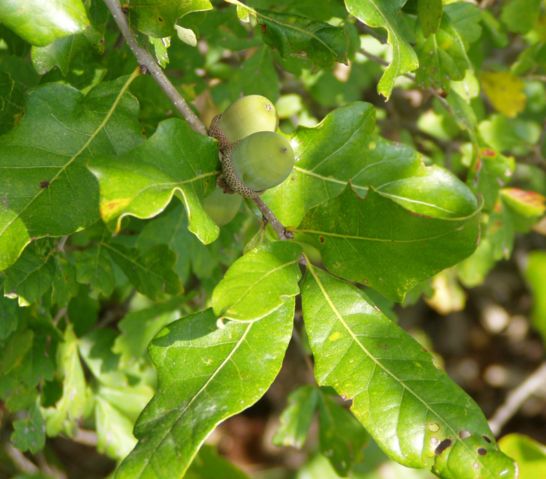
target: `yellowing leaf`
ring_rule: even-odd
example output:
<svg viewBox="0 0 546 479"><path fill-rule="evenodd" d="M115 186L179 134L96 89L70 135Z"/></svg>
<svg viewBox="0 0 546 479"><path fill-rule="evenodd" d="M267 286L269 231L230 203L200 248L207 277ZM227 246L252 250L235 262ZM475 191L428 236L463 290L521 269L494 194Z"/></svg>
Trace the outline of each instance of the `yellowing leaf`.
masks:
<svg viewBox="0 0 546 479"><path fill-rule="evenodd" d="M515 117L525 108L526 98L523 92L524 84L518 77L509 72L484 72L481 76L481 81L484 91L492 105L496 110L511 118Z"/></svg>
<svg viewBox="0 0 546 479"><path fill-rule="evenodd" d="M517 188L505 188L501 190L501 197L509 206L522 216L529 218L542 216L546 211L546 197L537 192L524 190Z"/></svg>

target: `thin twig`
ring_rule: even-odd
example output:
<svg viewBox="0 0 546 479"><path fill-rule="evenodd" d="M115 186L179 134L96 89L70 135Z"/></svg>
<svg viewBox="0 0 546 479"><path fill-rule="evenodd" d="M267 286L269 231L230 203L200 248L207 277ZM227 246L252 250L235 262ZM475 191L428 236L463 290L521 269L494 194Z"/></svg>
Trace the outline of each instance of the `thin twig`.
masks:
<svg viewBox="0 0 546 479"><path fill-rule="evenodd" d="M529 80L542 82L546 82L546 75L531 74L523 77L524 80Z"/></svg>
<svg viewBox="0 0 546 479"><path fill-rule="evenodd" d="M504 426L519 409L525 401L530 396L546 383L546 361L529 376L529 377L507 396L505 401L496 411L493 416L489 421L490 428L495 435L499 434Z"/></svg>
<svg viewBox="0 0 546 479"><path fill-rule="evenodd" d="M139 45L133 32L130 27L124 14L121 8L118 0L104 0L104 2L112 14L114 19L127 43L140 65L146 69L152 76L171 101L175 107L195 131L203 135L207 134L205 126L193 111L185 100L176 89L159 66L151 54Z"/></svg>
<svg viewBox="0 0 546 479"><path fill-rule="evenodd" d="M291 234L287 231L283 224L280 222L276 216L260 197L257 195L251 198L259 209L263 216L275 231L281 240L286 240L291 238Z"/></svg>
<svg viewBox="0 0 546 479"><path fill-rule="evenodd" d="M55 465L49 464L44 453L42 452L36 454L36 459L39 465L42 472L46 475L52 479L67 479L67 476L65 472Z"/></svg>
<svg viewBox="0 0 546 479"><path fill-rule="evenodd" d="M65 251L65 247L68 239L68 235L61 237L58 243L57 244L57 251L61 252L59 253L64 253Z"/></svg>
<svg viewBox="0 0 546 479"><path fill-rule="evenodd" d="M35 474L39 472L39 468L31 461L20 451L8 442L5 446L5 450L7 455L13 462L17 466L20 471L29 474Z"/></svg>
<svg viewBox="0 0 546 479"><path fill-rule="evenodd" d="M369 59L383 66L389 67L389 63L385 60L378 56L361 48L359 53L361 53ZM414 74L410 73L404 73L402 76L414 81L416 80L416 76Z"/></svg>
<svg viewBox="0 0 546 479"><path fill-rule="evenodd" d="M64 307L59 309L52 320L53 324L56 325L57 325L60 320L66 315L68 310L66 309L68 308Z"/></svg>
<svg viewBox="0 0 546 479"><path fill-rule="evenodd" d="M98 440L96 432L88 430L82 429L77 429L75 434L72 438L72 440L80 444L92 447L96 447L98 443Z"/></svg>

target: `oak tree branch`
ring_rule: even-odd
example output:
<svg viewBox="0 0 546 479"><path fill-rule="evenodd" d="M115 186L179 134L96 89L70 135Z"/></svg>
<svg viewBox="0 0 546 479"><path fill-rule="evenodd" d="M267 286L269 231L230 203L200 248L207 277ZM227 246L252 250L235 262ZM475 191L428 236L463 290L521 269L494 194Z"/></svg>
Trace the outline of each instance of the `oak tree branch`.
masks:
<svg viewBox="0 0 546 479"><path fill-rule="evenodd" d="M496 436L501 432L502 428L519 409L528 397L529 397L546 383L546 362L540 365L529 377L507 396L506 400L497 410L489 421L490 428Z"/></svg>
<svg viewBox="0 0 546 479"><path fill-rule="evenodd" d="M128 23L126 17L121 8L118 0L104 0L104 2L112 14L115 21L119 29L140 65L149 72L177 109L195 131L203 135L207 135L206 127L190 107L168 78L150 53L139 45L134 33ZM280 239L289 239L290 235L275 215L259 196L255 195L252 199L266 220L276 232Z"/></svg>
<svg viewBox="0 0 546 479"><path fill-rule="evenodd" d="M184 98L179 93L150 53L139 45L134 33L128 24L127 19L121 8L118 0L103 0L110 11L119 29L137 60L139 64L147 70L158 84L171 101L175 107L195 131L203 135L207 134L205 126L202 122L190 107Z"/></svg>

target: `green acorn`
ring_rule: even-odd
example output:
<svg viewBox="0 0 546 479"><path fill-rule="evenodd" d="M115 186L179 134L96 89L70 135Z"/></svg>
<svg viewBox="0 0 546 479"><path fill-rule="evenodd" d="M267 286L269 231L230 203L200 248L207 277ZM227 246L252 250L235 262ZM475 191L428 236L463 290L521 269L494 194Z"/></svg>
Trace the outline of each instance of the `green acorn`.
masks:
<svg viewBox="0 0 546 479"><path fill-rule="evenodd" d="M229 106L221 116L217 126L223 133L228 142L233 144L254 133L261 131L275 131L278 123L276 111L274 106L270 100L265 97L258 95L249 95L239 99Z"/></svg>
<svg viewBox="0 0 546 479"><path fill-rule="evenodd" d="M295 163L294 153L288 140L279 134L268 131L262 131L250 135L234 145L231 155L231 162L234 173L245 186L256 192L260 192L278 185L288 177Z"/></svg>
<svg viewBox="0 0 546 479"><path fill-rule="evenodd" d="M226 194L217 186L211 193L204 198L203 202L203 206L206 212L218 226L223 226L232 221L239 211L242 201L242 196L235 194Z"/></svg>

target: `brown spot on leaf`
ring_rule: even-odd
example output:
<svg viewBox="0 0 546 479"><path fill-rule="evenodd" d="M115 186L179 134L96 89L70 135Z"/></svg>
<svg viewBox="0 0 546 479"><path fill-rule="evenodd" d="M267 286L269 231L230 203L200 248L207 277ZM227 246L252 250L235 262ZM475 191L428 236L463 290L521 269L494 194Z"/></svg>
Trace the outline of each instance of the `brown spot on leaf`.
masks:
<svg viewBox="0 0 546 479"><path fill-rule="evenodd" d="M127 198L128 199L117 199L108 201L101 203L100 208L100 212L102 217L105 221L109 221L111 219L121 210L129 204L131 200Z"/></svg>
<svg viewBox="0 0 546 479"><path fill-rule="evenodd" d="M48 180L41 180L39 184L40 188L44 189L48 188L50 184Z"/></svg>
<svg viewBox="0 0 546 479"><path fill-rule="evenodd" d="M487 454L487 450L484 448L478 448L477 452L478 452L479 455L484 456Z"/></svg>
<svg viewBox="0 0 546 479"><path fill-rule="evenodd" d="M325 240L324 236L320 235L322 236L319 236L319 241L320 243L324 243L325 241Z"/></svg>
<svg viewBox="0 0 546 479"><path fill-rule="evenodd" d="M260 24L261 31L264 33L267 31L267 25L265 24Z"/></svg>
<svg viewBox="0 0 546 479"><path fill-rule="evenodd" d="M496 152L494 150L487 148L483 148L480 153L482 157L487 157L492 158L496 156Z"/></svg>
<svg viewBox="0 0 546 479"><path fill-rule="evenodd" d="M440 455L441 453L452 445L452 440L448 438L449 439L445 439L439 443L435 450L435 455Z"/></svg>
<svg viewBox="0 0 546 479"><path fill-rule="evenodd" d="M482 436L485 441L489 443L492 443L492 441L488 436L484 435Z"/></svg>

